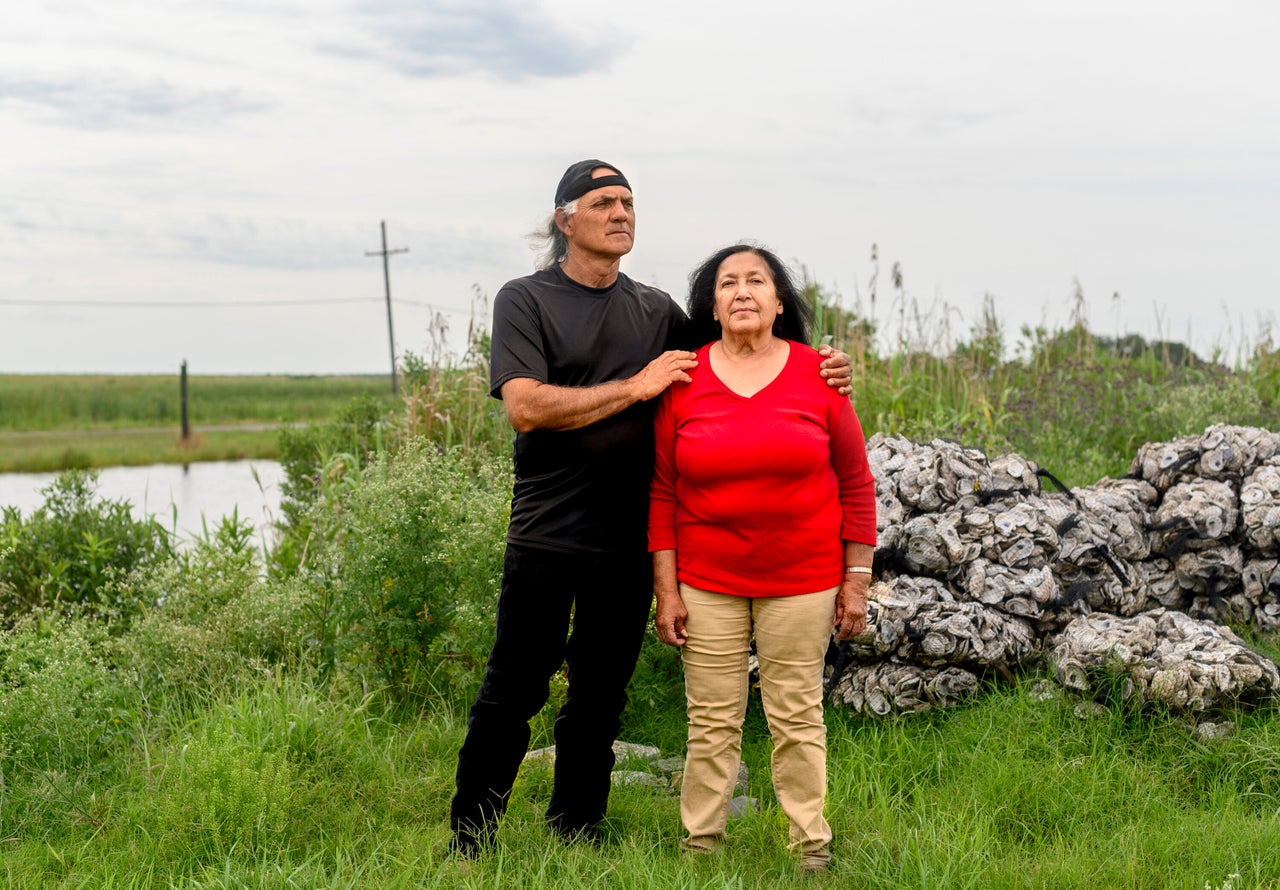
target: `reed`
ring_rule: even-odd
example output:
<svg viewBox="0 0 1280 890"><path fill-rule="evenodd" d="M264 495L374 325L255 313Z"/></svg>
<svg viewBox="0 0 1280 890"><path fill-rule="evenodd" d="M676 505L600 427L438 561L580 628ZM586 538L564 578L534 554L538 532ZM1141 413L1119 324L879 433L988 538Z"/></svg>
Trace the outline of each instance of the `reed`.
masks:
<svg viewBox="0 0 1280 890"><path fill-rule="evenodd" d="M866 435L879 432L922 440L938 437L981 448L992 456L1012 451L1035 461L1071 485L1088 485L1103 476L1123 476L1139 444L1195 433L1216 422L1280 429L1280 355L1266 329L1252 346L1236 348L1237 363L1229 367L1217 359L1226 352L1216 348L1214 360L1203 360L1182 343L1131 336L1110 338L1088 330L1083 295L1077 287L1071 326L1054 330L1023 328L1012 341L988 296L977 321L962 335L951 330L947 308L923 312L903 287L901 269L894 267L894 335L882 336L874 316L843 307L841 299L810 280L805 287L819 323L817 336L849 353L854 371L853 399ZM875 305L874 277L870 304Z"/></svg>

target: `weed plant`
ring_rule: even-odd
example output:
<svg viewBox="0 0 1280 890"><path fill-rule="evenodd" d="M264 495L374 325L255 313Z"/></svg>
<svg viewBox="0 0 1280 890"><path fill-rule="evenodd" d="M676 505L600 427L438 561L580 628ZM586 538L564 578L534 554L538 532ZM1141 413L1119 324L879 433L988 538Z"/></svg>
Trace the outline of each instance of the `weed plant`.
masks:
<svg viewBox="0 0 1280 890"><path fill-rule="evenodd" d="M993 314L986 314L967 340L943 349L901 349L883 358L877 354L871 324L856 316L842 316L828 306L826 320L844 325L832 339L853 358L855 405L867 436L877 432L920 440L941 438L980 448L992 456L1013 451L1033 461L1071 486L1089 485L1103 477L1124 476L1140 444L1196 434L1215 422L1280 429L1280 363L1264 340L1247 367L1235 369L1202 361L1180 344L1148 343L1135 336L1118 343L1077 328L1050 334L1041 329L1023 329L1010 360L1002 359L1007 337ZM811 298L824 299L821 290L810 287Z"/></svg>

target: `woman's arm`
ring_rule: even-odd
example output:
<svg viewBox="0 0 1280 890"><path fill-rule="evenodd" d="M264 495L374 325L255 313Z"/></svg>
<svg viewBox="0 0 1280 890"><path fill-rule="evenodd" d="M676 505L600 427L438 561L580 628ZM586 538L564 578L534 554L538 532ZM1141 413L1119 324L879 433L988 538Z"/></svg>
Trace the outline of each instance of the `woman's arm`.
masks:
<svg viewBox="0 0 1280 890"><path fill-rule="evenodd" d="M876 510L876 483L868 462L865 440L859 420L849 400L827 391L830 462L836 475L842 514L841 539L875 546L876 541L877 521Z"/></svg>
<svg viewBox="0 0 1280 890"><path fill-rule="evenodd" d="M834 625L837 640L849 640L866 630L867 609L867 594L872 577L869 571L873 561L874 547L854 541L844 541L846 572L837 596ZM869 570L865 571L848 571L852 568Z"/></svg>
<svg viewBox="0 0 1280 890"><path fill-rule="evenodd" d="M659 550L652 553L656 610L655 626L660 639L665 644L677 647L682 646L686 640L685 625L687 611L679 592L677 576L676 550Z"/></svg>
<svg viewBox="0 0 1280 890"><path fill-rule="evenodd" d="M873 562L876 538L876 514L875 481L867 460L865 440L856 414L847 399L833 399L828 394L830 445L830 458L837 477L842 513L842 536L844 546L845 572L837 598L834 624L837 640L847 640L865 631L867 614L867 594L872 578L870 571Z"/></svg>

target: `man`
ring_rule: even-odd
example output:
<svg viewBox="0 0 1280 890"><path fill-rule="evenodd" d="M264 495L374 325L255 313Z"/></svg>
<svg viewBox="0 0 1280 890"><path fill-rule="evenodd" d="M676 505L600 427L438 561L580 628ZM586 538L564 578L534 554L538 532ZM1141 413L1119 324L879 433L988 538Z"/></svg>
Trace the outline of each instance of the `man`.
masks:
<svg viewBox="0 0 1280 890"><path fill-rule="evenodd" d="M686 316L670 296L620 273L620 261L633 247L635 216L630 183L615 166L593 158L571 165L559 182L547 233L550 249L537 273L507 283L495 296L490 379L492 395L502 400L515 432L513 502L497 615L497 636L460 753L450 819L455 852L470 856L492 841L530 738L529 721L548 700L550 678L567 661L568 693L553 726L557 752L553 792L545 818L561 838L597 840L606 807L625 690L639 654L652 598L652 569L647 547L647 500L653 460L652 400L674 382L689 382L695 354L678 348ZM834 386L849 384L848 356L838 355L823 362L823 373Z"/></svg>

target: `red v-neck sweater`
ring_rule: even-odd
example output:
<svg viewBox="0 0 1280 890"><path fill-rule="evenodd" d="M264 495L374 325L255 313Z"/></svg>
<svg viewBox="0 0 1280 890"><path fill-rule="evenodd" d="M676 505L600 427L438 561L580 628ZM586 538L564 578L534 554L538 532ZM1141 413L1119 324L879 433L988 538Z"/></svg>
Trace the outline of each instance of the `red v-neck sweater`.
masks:
<svg viewBox="0 0 1280 890"><path fill-rule="evenodd" d="M655 472L650 495L649 550L676 550L678 580L703 590L752 597L798 595L840 586L844 572L844 539L874 546L876 539L875 491L861 428L850 401L825 383L817 371L822 357L807 345L789 341L790 354L780 375L749 399L729 390L711 368L708 345L699 350L692 383L669 386L661 399L655 419Z"/></svg>

